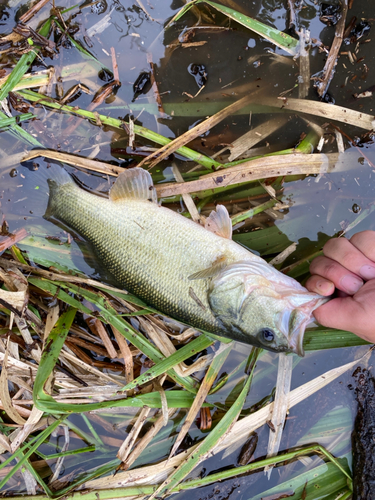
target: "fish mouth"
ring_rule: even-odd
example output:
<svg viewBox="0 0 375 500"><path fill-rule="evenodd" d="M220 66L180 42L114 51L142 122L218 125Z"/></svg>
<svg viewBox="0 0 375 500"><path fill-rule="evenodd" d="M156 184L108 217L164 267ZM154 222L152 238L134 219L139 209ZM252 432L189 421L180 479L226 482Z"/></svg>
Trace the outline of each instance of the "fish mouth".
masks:
<svg viewBox="0 0 375 500"><path fill-rule="evenodd" d="M305 329L306 325L308 321L304 321L302 325L300 327L296 328L294 332L289 336L289 346L291 351L301 357L304 357L305 355L303 344Z"/></svg>
<svg viewBox="0 0 375 500"><path fill-rule="evenodd" d="M289 317L288 332L289 330L288 339L288 344L291 351L303 358L305 354L303 344L305 329L307 325L311 320L312 311L311 308L306 309L306 305L305 307L295 309L290 313Z"/></svg>
<svg viewBox="0 0 375 500"><path fill-rule="evenodd" d="M315 309L325 303L329 298L316 295L311 301L295 309L291 314L289 320L289 330L288 341L291 351L302 357L305 355L303 344L305 330L307 325L313 320L312 314Z"/></svg>
<svg viewBox="0 0 375 500"><path fill-rule="evenodd" d="M285 335L286 340L284 352L291 352L303 357L304 355L303 343L305 327L309 320L311 315L306 315L306 313L298 308L292 309L287 308L279 315L278 322L278 328Z"/></svg>

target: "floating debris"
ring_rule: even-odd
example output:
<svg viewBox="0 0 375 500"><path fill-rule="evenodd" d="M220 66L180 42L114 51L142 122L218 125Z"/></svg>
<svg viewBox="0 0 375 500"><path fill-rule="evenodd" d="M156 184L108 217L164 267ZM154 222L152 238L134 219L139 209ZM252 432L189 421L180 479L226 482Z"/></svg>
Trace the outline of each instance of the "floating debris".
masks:
<svg viewBox="0 0 375 500"><path fill-rule="evenodd" d="M355 43L360 39L367 36L371 28L370 24L366 21L362 19L357 25L351 32L349 38L345 40L345 43Z"/></svg>
<svg viewBox="0 0 375 500"><path fill-rule="evenodd" d="M91 12L95 14L100 15L104 13L107 9L108 6L106 0L99 0L91 4Z"/></svg>
<svg viewBox="0 0 375 500"><path fill-rule="evenodd" d="M139 95L148 93L152 86L151 80L151 76L150 72L141 72L137 79L136 80L133 85L133 89L134 95L132 101L133 102L136 100Z"/></svg>
<svg viewBox="0 0 375 500"><path fill-rule="evenodd" d="M258 435L255 431L247 441L246 441L241 450L238 461L238 465L241 466L248 465L250 462L253 456L257 446L258 442Z"/></svg>
<svg viewBox="0 0 375 500"><path fill-rule="evenodd" d="M193 76L197 84L200 89L206 85L207 81L207 72L206 67L202 64L195 64L193 63L188 66L188 70L189 74Z"/></svg>
<svg viewBox="0 0 375 500"><path fill-rule="evenodd" d="M319 16L320 21L329 26L332 26L337 24L337 23L341 18L341 11L342 9L340 4L334 4L322 3L320 6L320 18Z"/></svg>

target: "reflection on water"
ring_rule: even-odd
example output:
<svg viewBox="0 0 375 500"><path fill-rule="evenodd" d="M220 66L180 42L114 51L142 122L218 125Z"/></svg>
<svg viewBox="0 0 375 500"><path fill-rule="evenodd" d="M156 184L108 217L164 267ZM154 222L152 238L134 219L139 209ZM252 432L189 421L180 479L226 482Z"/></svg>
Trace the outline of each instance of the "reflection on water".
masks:
<svg viewBox="0 0 375 500"><path fill-rule="evenodd" d="M297 97L298 62L263 39L213 10L203 6L199 29L191 32L188 46L179 45L178 38L185 27L192 27L198 20L193 12L188 13L166 32L163 28L180 7L181 1L144 3L149 15L134 1L117 1L83 7L76 15L76 39L100 61L100 66L91 62L56 32L57 51L53 56L34 63L33 72L52 65L56 71L56 82L50 91L53 98L64 95L76 82L84 83L90 90L90 94L82 93L73 104L86 110L103 83L99 67L112 68L110 49L114 47L119 67L120 89L94 110L115 118L133 116L136 123L170 138L178 136L221 108L249 92L258 92L251 111L245 110L224 120L211 131L194 140L190 146L203 154L225 161L225 147L249 130L268 123L280 116L279 111L265 112L261 110L262 98L286 93L288 97ZM339 124L344 133L345 152L334 171L317 176L290 179L276 186L276 196L289 208L264 213L239 228L234 237L239 242L268 257L278 253L293 242L298 243L297 250L282 264L287 267L319 251L327 239L359 221L347 234L348 238L357 231L375 228L371 207L374 202L375 148L371 135L363 144L358 138L365 132L355 127ZM34 162L35 172L20 165L20 158L32 148L8 130L0 132L0 210L11 232L23 227L29 232L29 238L18 245L32 257L37 253L48 266L55 259L68 269L76 269L93 276L108 279L95 262L87 245L76 237L70 238L65 229L43 218L48 198L48 187L38 175L39 158ZM39 119L23 123L21 128L36 138L43 147L88 156L122 166L132 166L141 160L155 144L137 136L132 150L125 131L95 124L41 107L31 108ZM372 98L356 99L352 96L373 85L374 57L373 42L369 38L354 46L343 46L329 92L337 104L370 114L374 114ZM310 426L341 404L351 409L353 397L346 387L350 382L349 372L317 396L292 409L287 422L281 449L292 447ZM256 151L247 155L263 154L296 146L312 126L306 119L325 128L324 154L337 153L336 130L326 120L309 115L302 117L290 112L285 123L256 142ZM319 22L319 6L312 0L306 0L298 15L299 25L311 31L311 73L318 78L326 57L324 45L330 46L335 30ZM341 350L308 354L295 368L293 381L305 382L323 371L342 364L356 356L356 351ZM275 0L229 1L224 4L283 30L289 25L284 2ZM263 474L256 474L217 487L210 486L200 490L200 498L250 499L265 488ZM232 214L268 199L260 184L233 189L220 197ZM150 71L150 62L154 69L156 82L164 108L163 112L158 109L153 91L138 95L133 103L133 85L141 73ZM270 394L275 382L275 371L262 374L261 381L253 386L246 408ZM74 171L79 180L89 188L106 194L112 181L105 176ZM3 5L0 10L0 26L4 34L11 32L19 11ZM196 99L197 83L187 70L192 64L205 66L207 73L207 84ZM204 463L202 474L234 464L236 453L225 457L215 457ZM112 434L105 429L114 451L126 434L124 427L115 428L123 416L106 419L115 426ZM152 173L159 182L171 181L171 157L158 165ZM372 5L370 1L356 0L349 16L366 17ZM222 369L228 372L245 359L248 348L241 346ZM256 458L265 455L268 429L260 429ZM82 459L83 468L109 460L98 452ZM136 464L160 459L155 450L161 445L155 442ZM13 64L11 53L0 56L0 72L8 73ZM163 432L162 444L167 455L171 442L172 421ZM109 16L108 27L89 38L88 34L104 16ZM180 168L187 172L195 165L175 155ZM214 20L220 30L204 29L205 18ZM345 454L350 448L348 425L341 453ZM216 197L212 196L203 209L206 214L212 210ZM223 391L218 393L212 402L225 401L229 394ZM195 426L190 434L191 442L203 436ZM69 425L82 427L81 417L72 416ZM278 474L272 474L269 489L279 481ZM266 361L276 362L276 356L268 353ZM94 424L99 433L104 431L99 420ZM308 98L317 99L311 84ZM63 8L71 7L75 3L65 0ZM51 444L46 444L44 452L51 453ZM178 494L179 498L188 498L189 492ZM306 418L316 407L322 410ZM181 208L178 202L170 205L175 209ZM264 370L261 359L258 370Z"/></svg>

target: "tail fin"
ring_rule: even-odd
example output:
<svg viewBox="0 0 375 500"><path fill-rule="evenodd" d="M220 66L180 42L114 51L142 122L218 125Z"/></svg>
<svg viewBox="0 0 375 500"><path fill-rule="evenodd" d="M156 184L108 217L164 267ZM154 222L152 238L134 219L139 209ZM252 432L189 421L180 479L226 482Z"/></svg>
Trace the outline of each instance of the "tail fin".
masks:
<svg viewBox="0 0 375 500"><path fill-rule="evenodd" d="M49 188L49 195L47 208L44 217L48 219L48 218L53 217L53 203L54 197L57 192L63 185L68 184L74 184L74 181L70 174L62 167L58 165L54 164L46 168L43 173L44 178L46 178Z"/></svg>
<svg viewBox="0 0 375 500"><path fill-rule="evenodd" d="M45 202L46 198L43 197L48 195L48 205L46 211L37 212L42 216L44 212L44 217L48 218L52 216L52 203L53 197L56 192L63 184L74 183L74 181L70 174L59 163L49 163L42 161L36 165L37 163L28 161L21 164L31 172L27 172L27 184L29 192L29 200L33 206L38 205L41 209ZM36 195L39 197L39 203L37 203Z"/></svg>

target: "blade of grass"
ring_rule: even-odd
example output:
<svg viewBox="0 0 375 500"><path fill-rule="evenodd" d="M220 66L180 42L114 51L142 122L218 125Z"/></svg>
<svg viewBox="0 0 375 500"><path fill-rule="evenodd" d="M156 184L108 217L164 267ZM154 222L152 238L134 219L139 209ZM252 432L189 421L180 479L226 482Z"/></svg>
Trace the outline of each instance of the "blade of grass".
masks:
<svg viewBox="0 0 375 500"><path fill-rule="evenodd" d="M135 388L149 382L160 375L166 372L178 364L199 352L205 349L215 342L204 335L200 335L200 336L179 349L175 353L161 361L160 361L141 375L125 386L120 390L127 391Z"/></svg>
<svg viewBox="0 0 375 500"><path fill-rule="evenodd" d="M214 382L220 369L227 358L232 348L233 344L227 345L220 345L220 347L212 361L202 382L194 402L189 411L185 421L179 433L170 453L169 458L173 456L179 447L185 437L198 413Z"/></svg>
<svg viewBox="0 0 375 500"><path fill-rule="evenodd" d="M175 487L203 460L209 455L211 450L219 443L228 432L238 418L250 388L256 363L260 350L258 349L253 349L249 357L249 361L251 364L251 371L241 392L236 401L216 426L210 433L171 475L159 487L150 497L149 500L153 500L156 497L167 495Z"/></svg>
<svg viewBox="0 0 375 500"><path fill-rule="evenodd" d="M140 408L144 406L148 406L152 408L161 409L162 405L161 397L159 392L154 392L129 398L113 399L95 403L60 403L57 401L39 401L39 406L51 414L72 413L77 414L97 410L102 410L108 408L117 408L121 407ZM165 393L167 400L168 408L190 408L194 400L194 396L186 391L168 391ZM202 406L211 408L214 406L205 402Z"/></svg>
<svg viewBox="0 0 375 500"><path fill-rule="evenodd" d="M58 427L65 417L62 417L53 423L46 429L39 434L35 442L23 456L16 465L14 465L12 469L0 482L0 491L8 481L24 464L34 452L53 431ZM19 450L7 460L3 462L0 466L0 470L11 461L14 459L15 455L20 456L18 455L22 452Z"/></svg>
<svg viewBox="0 0 375 500"><path fill-rule="evenodd" d="M36 57L39 50L35 47L31 51L27 53L22 55L5 82L1 85L0 90L0 101L7 97L8 93L14 89L14 88L19 82L25 73L26 73ZM51 21L49 18L42 26L38 32L41 35L46 37L48 35L51 25Z"/></svg>
<svg viewBox="0 0 375 500"><path fill-rule="evenodd" d="M75 455L93 451L97 450L95 445L91 445L84 448L80 448L73 450L57 453L46 455L38 450L36 452L37 455L41 458L45 460L50 460L61 457Z"/></svg>
<svg viewBox="0 0 375 500"><path fill-rule="evenodd" d="M245 211L236 214L232 216L231 217L231 221L233 226L238 223L251 218L256 215L263 212L268 209L271 208L276 205L277 201L277 200L272 199L268 201L255 207Z"/></svg>
<svg viewBox="0 0 375 500"><path fill-rule="evenodd" d="M47 98L43 98L40 94L32 91L17 92L25 99L34 102L52 109L56 109L60 112L64 112L92 120L95 125L97 122L96 113L76 108L72 106L62 105ZM198 163L212 171L212 166L217 168L222 165L222 164L191 149L183 146L176 151L186 158ZM163 146L172 142L171 140L144 127L134 124L134 128L135 134L145 138ZM123 129L124 121L99 114L99 120L105 125L120 129Z"/></svg>
<svg viewBox="0 0 375 500"><path fill-rule="evenodd" d="M269 466L284 462L292 461L301 456L312 454L317 454L322 455L331 462L332 466L337 474L337 469L341 472L345 479L345 484L347 480L351 484L351 476L338 460L320 445L312 445L298 450L278 455L278 456L257 461L245 466L238 467L217 473L209 475L204 478L196 479L188 481L174 488L173 491L177 491L205 486L214 483L228 479L233 477ZM279 485L271 490L274 493L278 491L283 491L283 486ZM316 473L315 469L313 474L309 473L312 477L316 477ZM327 470L327 466L326 465L320 466ZM305 484L306 480L304 479L300 484ZM264 492L260 495L263 497L266 492ZM259 495L254 498L260 499Z"/></svg>
<svg viewBox="0 0 375 500"><path fill-rule="evenodd" d="M24 113L26 114L22 114L15 117L5 118L0 118L0 128L5 128L10 126L15 125L23 121L25 121L36 117L34 114L30 113Z"/></svg>
<svg viewBox="0 0 375 500"><path fill-rule="evenodd" d="M45 392L44 387L45 383L53 370L64 342L75 317L77 309L71 308L64 312L60 317L51 332L45 343L40 363L37 372L34 384L33 393L34 404L40 409L44 409L39 407L40 402L54 402L54 399L50 395Z"/></svg>
<svg viewBox="0 0 375 500"><path fill-rule="evenodd" d="M54 21L54 22L70 41L75 48L87 59L88 59L96 64L100 69L105 69L109 74L113 74L112 73L107 67L103 66L97 58L92 54L88 51L69 34L63 27L59 22L55 16Z"/></svg>
<svg viewBox="0 0 375 500"><path fill-rule="evenodd" d="M275 28L264 24L237 11L229 7L206 0L198 0L197 3L205 3L209 5L245 27L258 34L285 51L294 56L297 54L298 40L283 32L281 32Z"/></svg>
<svg viewBox="0 0 375 500"><path fill-rule="evenodd" d="M30 462L31 461L26 461L25 463L25 467L29 472L35 480L42 488L46 494L49 498L54 495L53 494L53 493L43 480L40 475Z"/></svg>
<svg viewBox="0 0 375 500"><path fill-rule="evenodd" d="M280 353L279 358L277 378L275 398L273 408L271 420L275 430L269 429L269 439L267 451L267 458L277 455L280 445L288 408L289 397L293 364L293 356ZM265 469L269 480L273 466L267 466Z"/></svg>
<svg viewBox="0 0 375 500"><path fill-rule="evenodd" d="M318 327L316 328L310 328L305 331L303 346L305 351L309 351L338 348L349 347L364 345L370 345L372 344L350 332L322 327Z"/></svg>
<svg viewBox="0 0 375 500"><path fill-rule="evenodd" d="M98 307L105 322L115 327L122 335L155 363L166 359L141 333L134 329L118 315L115 309L110 305L109 301L105 299L97 293L92 292L87 290L82 287L67 283L52 283L45 279L31 278L28 280L40 288L49 292L53 297L56 293L60 299L60 292L59 287L66 289L86 299ZM196 394L196 383L189 377L182 378L172 370L167 374L180 385L190 392ZM66 301L72 301L65 296ZM82 311L82 304L78 307Z"/></svg>
<svg viewBox="0 0 375 500"><path fill-rule="evenodd" d="M17 139L22 141L34 147L39 146L37 147L42 147L42 144L30 134L19 126L18 124L14 124L7 132L11 134ZM1 110L0 113L0 119L4 120L8 118Z"/></svg>
<svg viewBox="0 0 375 500"><path fill-rule="evenodd" d="M208 0L194 0L183 7L171 20L166 27L167 28L174 22L181 18L192 6L201 3L205 3L247 28L255 32L286 51L292 55L296 55L297 51L298 41L285 33L281 32L275 28L264 24L237 11L229 7L212 2Z"/></svg>

